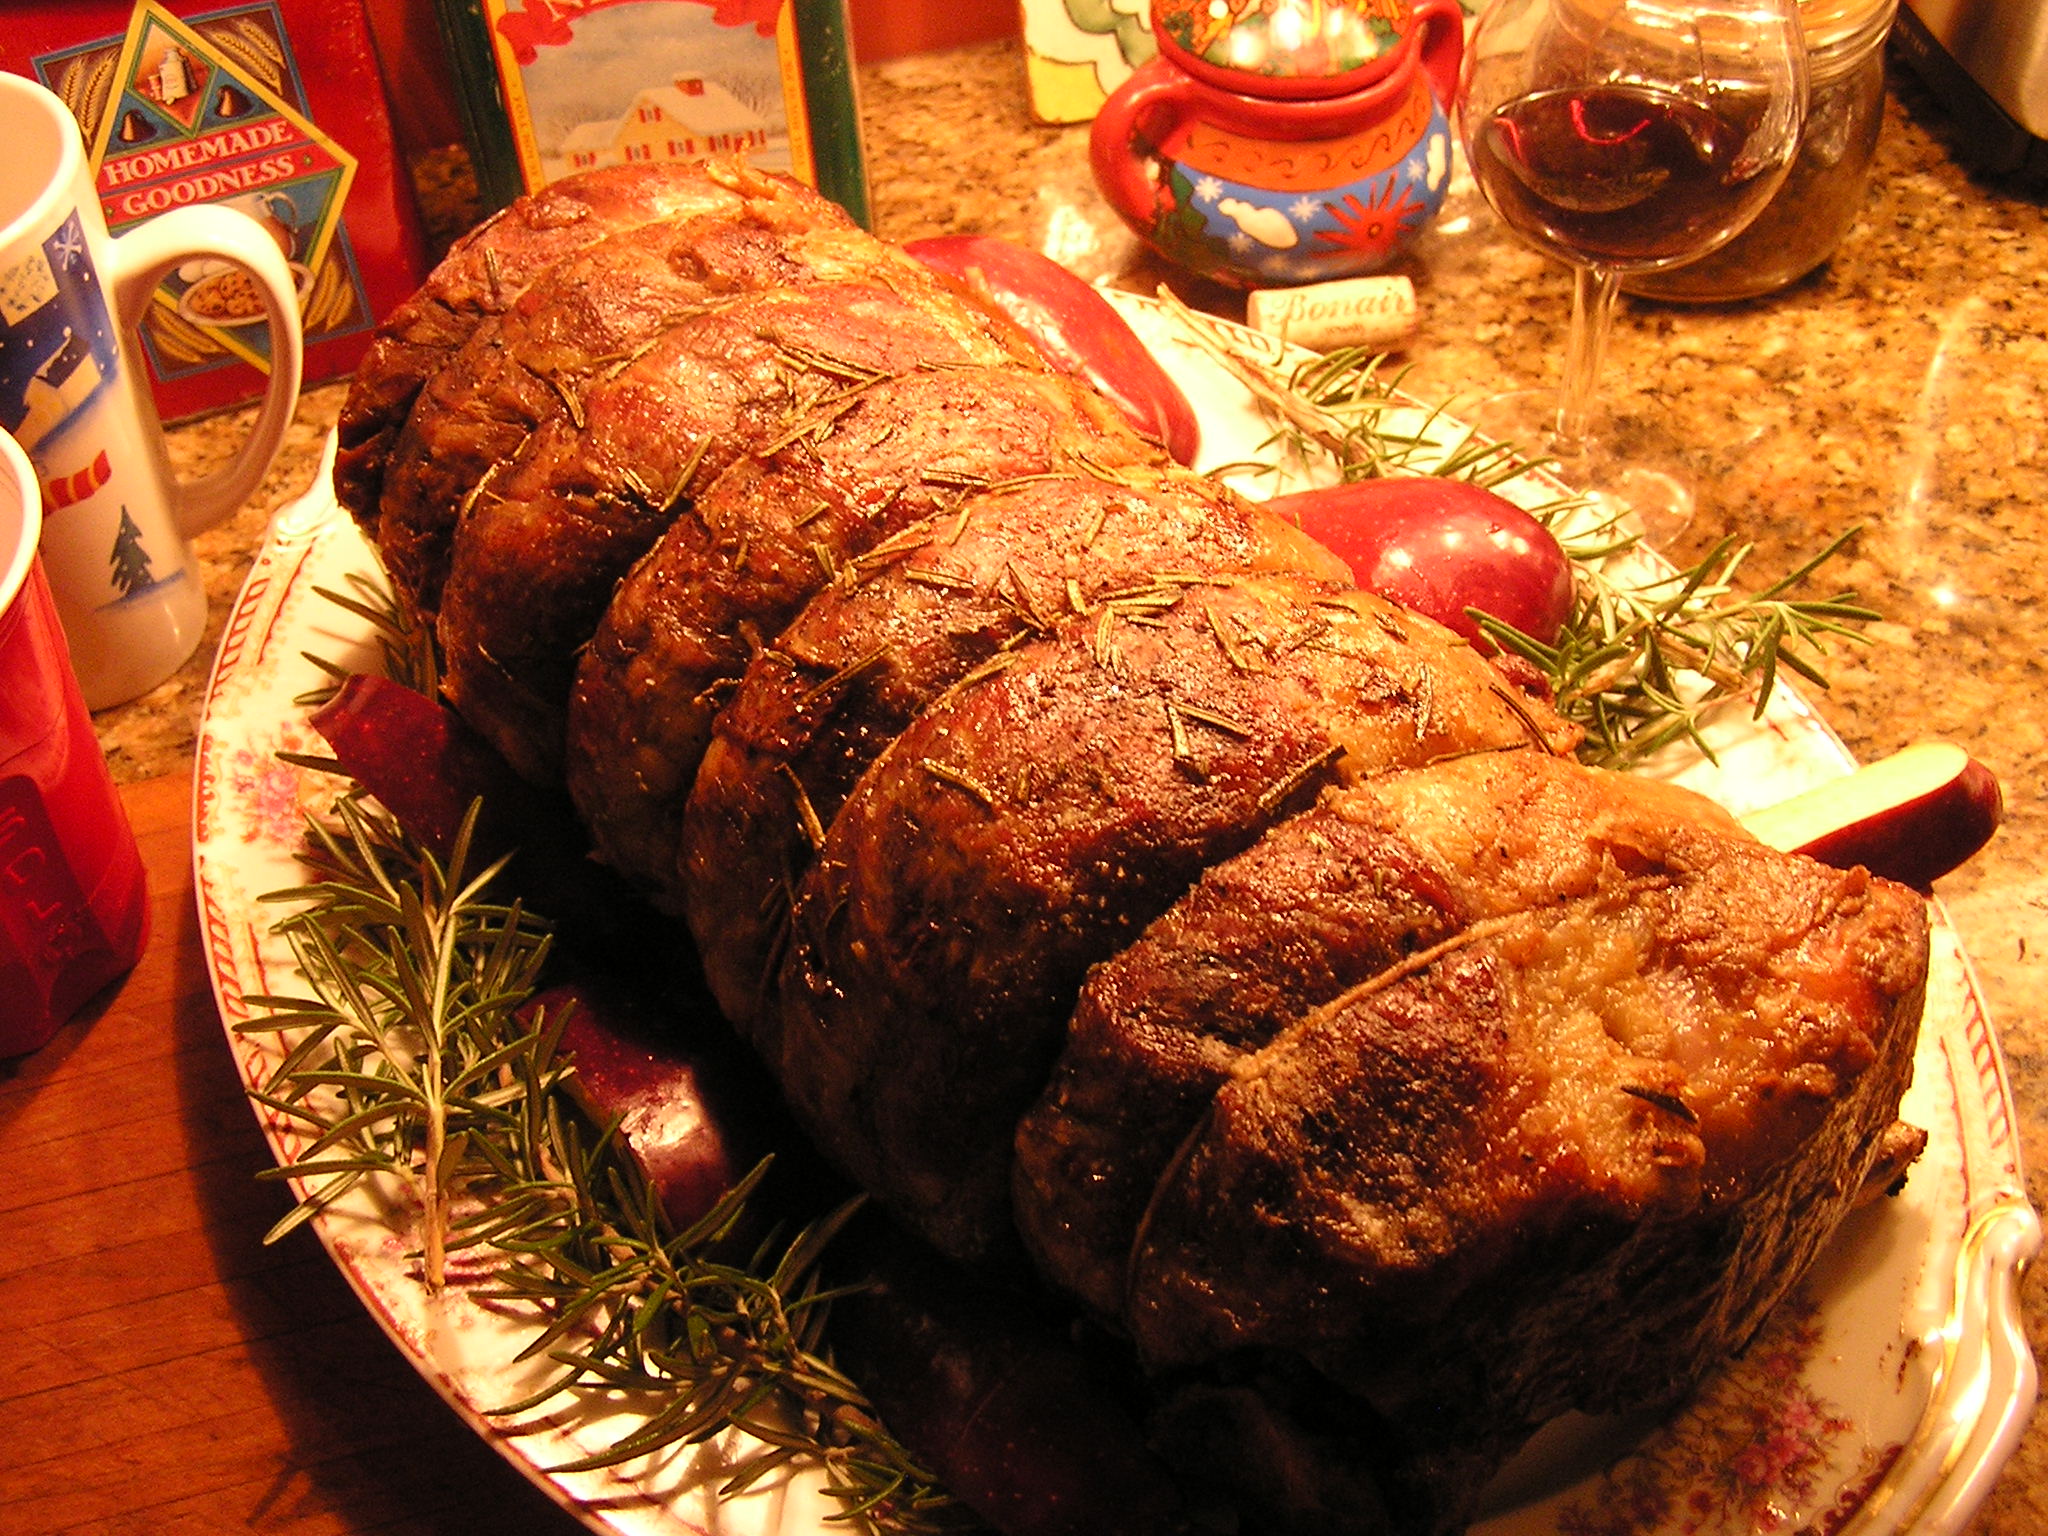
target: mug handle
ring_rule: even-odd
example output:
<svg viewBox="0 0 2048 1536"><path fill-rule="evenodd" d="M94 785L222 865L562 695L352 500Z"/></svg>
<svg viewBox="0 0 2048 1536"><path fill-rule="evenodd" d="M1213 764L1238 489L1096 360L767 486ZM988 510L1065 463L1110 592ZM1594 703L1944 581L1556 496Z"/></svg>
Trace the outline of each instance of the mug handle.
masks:
<svg viewBox="0 0 2048 1536"><path fill-rule="evenodd" d="M1090 160L1095 179L1109 201L1135 228L1150 229L1154 223L1155 190L1144 169L1147 157L1138 151L1140 119L1168 109L1177 123L1184 102L1192 93L1190 80L1163 56L1156 56L1139 67L1109 95L1092 122L1090 137Z"/></svg>
<svg viewBox="0 0 2048 1536"><path fill-rule="evenodd" d="M1459 0L1415 0L1411 13L1411 32L1421 34L1420 49L1423 69L1429 77L1438 105L1449 120L1459 95L1465 38L1465 20Z"/></svg>
<svg viewBox="0 0 2048 1536"><path fill-rule="evenodd" d="M194 206L161 213L112 241L109 287L121 325L138 333L160 282L181 264L196 257L220 258L241 267L254 279L264 306L270 342L269 380L260 413L234 460L226 467L195 482L179 481L159 454L157 468L168 504L186 538L217 524L241 506L257 488L279 449L295 412L303 368L303 339L293 275L280 249L260 224L239 210L214 206ZM144 405L150 404L146 381L137 381Z"/></svg>

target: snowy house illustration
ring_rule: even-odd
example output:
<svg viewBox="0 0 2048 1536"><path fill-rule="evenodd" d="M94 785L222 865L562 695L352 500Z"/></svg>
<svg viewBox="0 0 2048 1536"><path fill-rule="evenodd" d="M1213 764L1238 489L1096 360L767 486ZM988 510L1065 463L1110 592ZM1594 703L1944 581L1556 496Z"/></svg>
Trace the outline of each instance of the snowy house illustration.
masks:
<svg viewBox="0 0 2048 1536"><path fill-rule="evenodd" d="M105 378L99 364L85 340L66 326L60 348L28 379L24 393L24 417L11 428L25 443L38 443L58 429L76 410L90 400Z"/></svg>
<svg viewBox="0 0 2048 1536"><path fill-rule="evenodd" d="M678 76L672 83L638 92L619 119L584 123L563 137L556 174L616 163L691 159L714 153L746 152L759 163L772 163L771 146L786 148L787 129L745 104L724 87L695 76Z"/></svg>

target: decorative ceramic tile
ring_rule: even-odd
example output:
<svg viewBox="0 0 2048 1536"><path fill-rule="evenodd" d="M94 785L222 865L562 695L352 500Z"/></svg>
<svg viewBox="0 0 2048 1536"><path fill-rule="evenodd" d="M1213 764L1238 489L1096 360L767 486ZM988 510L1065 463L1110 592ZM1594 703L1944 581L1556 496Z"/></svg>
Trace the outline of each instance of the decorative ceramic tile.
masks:
<svg viewBox="0 0 2048 1536"><path fill-rule="evenodd" d="M1090 121L1105 98L1137 67L1154 56L1157 47L1150 27L1149 0L1019 0L1032 112L1042 121L1055 124Z"/></svg>

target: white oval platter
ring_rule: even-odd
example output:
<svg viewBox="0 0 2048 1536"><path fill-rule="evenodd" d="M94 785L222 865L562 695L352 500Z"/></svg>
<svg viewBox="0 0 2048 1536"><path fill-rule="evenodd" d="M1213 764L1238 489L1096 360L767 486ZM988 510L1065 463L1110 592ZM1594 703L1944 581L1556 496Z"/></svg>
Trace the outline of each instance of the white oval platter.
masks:
<svg viewBox="0 0 2048 1536"><path fill-rule="evenodd" d="M1929 1131L1929 1146L1899 1194L1858 1211L1755 1344L1675 1415L1652 1422L1572 1420L1552 1426L1494 1483L1476 1536L1875 1536L1955 1536L1981 1501L2031 1413L2037 1384L2017 1305L2018 1274L2040 1244L2040 1224L2024 1196L2012 1103L1999 1047L1958 940L1937 907L1926 1013L1905 1117ZM279 751L322 752L298 699L323 680L308 654L348 668L375 667L370 627L317 592L375 572L375 558L333 500L324 463L313 490L278 514L233 608L210 680L196 763L193 857L207 963L230 1045L247 1086L266 1077L274 1047L237 1029L252 1016L247 997L295 991L292 955L271 929L279 910L259 898L303 882L298 853L305 816L330 804L336 781L280 761ZM842 1529L814 1479L796 1477L723 1500L716 1493L736 1444L668 1452L595 1473L550 1471L601 1449L633 1427L634 1414L593 1394L511 1421L492 1412L536 1384L536 1368L513 1363L535 1324L476 1303L459 1283L431 1297L417 1278L409 1213L367 1190L315 1220L320 1239L373 1316L424 1376L483 1437L592 1529L621 1536L811 1535ZM1741 813L1828 780L1854 765L1839 740L1795 692L1781 688L1761 723L1738 710L1714 732L1717 762L1691 756L1659 767ZM1159 303L1117 295L1122 309L1194 402L1205 434L1201 467L1241 463L1266 453L1267 429L1246 392ZM281 1163L299 1144L294 1126L259 1108L258 1118ZM1276 488L1236 477L1257 495Z"/></svg>

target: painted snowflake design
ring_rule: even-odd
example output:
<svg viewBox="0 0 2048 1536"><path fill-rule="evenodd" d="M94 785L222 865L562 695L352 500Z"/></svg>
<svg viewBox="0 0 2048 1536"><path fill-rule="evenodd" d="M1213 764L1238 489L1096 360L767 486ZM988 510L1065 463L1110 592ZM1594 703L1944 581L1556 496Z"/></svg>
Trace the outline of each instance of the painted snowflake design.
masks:
<svg viewBox="0 0 2048 1536"><path fill-rule="evenodd" d="M1223 193L1223 184L1213 176L1203 175L1194 182L1194 196L1202 202L1214 203Z"/></svg>
<svg viewBox="0 0 2048 1536"><path fill-rule="evenodd" d="M1289 204L1287 211L1297 224L1307 225L1320 210L1321 205L1318 200L1311 197L1304 196Z"/></svg>
<svg viewBox="0 0 2048 1536"><path fill-rule="evenodd" d="M82 254L84 245L82 232L75 223L66 223L51 240L51 256L66 265L76 261Z"/></svg>

